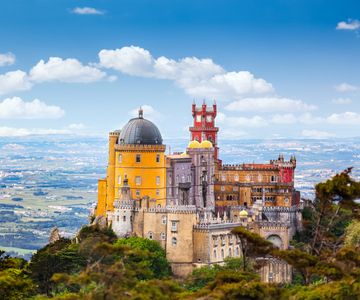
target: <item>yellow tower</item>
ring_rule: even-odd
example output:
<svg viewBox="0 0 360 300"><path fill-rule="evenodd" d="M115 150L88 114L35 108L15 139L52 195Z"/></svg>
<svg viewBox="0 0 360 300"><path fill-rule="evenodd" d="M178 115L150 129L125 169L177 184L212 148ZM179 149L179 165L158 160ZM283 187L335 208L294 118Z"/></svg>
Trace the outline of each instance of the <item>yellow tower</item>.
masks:
<svg viewBox="0 0 360 300"><path fill-rule="evenodd" d="M152 199L156 199L157 205L165 206L166 200L166 179L165 156L166 146L162 144L162 136L155 124L143 118L143 110L140 108L138 117L132 119L125 125L121 131L116 131L109 134L109 159L107 171L106 186L106 195L105 192L105 179L99 180L99 187L97 215L104 215L107 211L111 212L114 211L113 202L121 198L121 188L122 182L126 173L133 198L140 198L144 196L148 196Z"/></svg>

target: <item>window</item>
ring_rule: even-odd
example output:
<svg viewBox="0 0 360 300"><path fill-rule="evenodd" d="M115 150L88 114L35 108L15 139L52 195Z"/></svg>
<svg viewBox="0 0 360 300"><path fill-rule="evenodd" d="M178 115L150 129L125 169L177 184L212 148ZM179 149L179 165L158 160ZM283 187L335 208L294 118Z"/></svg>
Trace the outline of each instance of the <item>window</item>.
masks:
<svg viewBox="0 0 360 300"><path fill-rule="evenodd" d="M239 175L237 174L235 174L234 179L236 181L240 180L239 179Z"/></svg>
<svg viewBox="0 0 360 300"><path fill-rule="evenodd" d="M184 164L182 164L182 170L184 170Z"/></svg>
<svg viewBox="0 0 360 300"><path fill-rule="evenodd" d="M126 216L123 216L123 221L126 222Z"/></svg>
<svg viewBox="0 0 360 300"><path fill-rule="evenodd" d="M233 235L230 235L229 238L230 245L231 244L233 243Z"/></svg>
<svg viewBox="0 0 360 300"><path fill-rule="evenodd" d="M135 176L135 185L141 185L141 176Z"/></svg>
<svg viewBox="0 0 360 300"><path fill-rule="evenodd" d="M156 185L160 185L160 176L156 176Z"/></svg>
<svg viewBox="0 0 360 300"><path fill-rule="evenodd" d="M152 240L153 238L153 232L149 232L148 235L149 240Z"/></svg>
<svg viewBox="0 0 360 300"><path fill-rule="evenodd" d="M169 183L171 186L172 182L172 175L169 175Z"/></svg>
<svg viewBox="0 0 360 300"><path fill-rule="evenodd" d="M250 175L248 175L250 174L246 175L246 180L249 181L250 181Z"/></svg>
<svg viewBox="0 0 360 300"><path fill-rule="evenodd" d="M233 191L237 191L238 189L237 185L236 187L235 185L233 188Z"/></svg>
<svg viewBox="0 0 360 300"><path fill-rule="evenodd" d="M177 239L178 238L174 237L172 239L172 246L177 246Z"/></svg>
<svg viewBox="0 0 360 300"><path fill-rule="evenodd" d="M159 189L157 189L156 192L156 196L159 196Z"/></svg>
<svg viewBox="0 0 360 300"><path fill-rule="evenodd" d="M176 232L177 232L177 222L176 221L172 221L171 224L171 231Z"/></svg>
<svg viewBox="0 0 360 300"><path fill-rule="evenodd" d="M217 246L218 246L218 237L215 237L214 240L214 245Z"/></svg>
<svg viewBox="0 0 360 300"><path fill-rule="evenodd" d="M214 260L218 259L217 258L217 254L216 250L214 250L213 255Z"/></svg>
<svg viewBox="0 0 360 300"><path fill-rule="evenodd" d="M156 156L156 163L160 163L160 156L158 153Z"/></svg>
<svg viewBox="0 0 360 300"><path fill-rule="evenodd" d="M175 188L176 192L176 195L178 195L178 188Z"/></svg>
<svg viewBox="0 0 360 300"><path fill-rule="evenodd" d="M119 223L119 216L117 216L117 220Z"/></svg>
<svg viewBox="0 0 360 300"><path fill-rule="evenodd" d="M241 238L237 237L237 243L240 243L240 239Z"/></svg>
<svg viewBox="0 0 360 300"><path fill-rule="evenodd" d="M239 257L240 255L239 251L239 247L236 247L236 256Z"/></svg>
<svg viewBox="0 0 360 300"><path fill-rule="evenodd" d="M190 179L190 175L188 173L187 178L187 182L191 182Z"/></svg>
<svg viewBox="0 0 360 300"><path fill-rule="evenodd" d="M172 194L172 188L169 188L169 196L173 195Z"/></svg>
<svg viewBox="0 0 360 300"><path fill-rule="evenodd" d="M118 184L122 185L121 184L122 182L121 181L121 175L119 175L118 178Z"/></svg>
<svg viewBox="0 0 360 300"><path fill-rule="evenodd" d="M179 175L176 175L176 184L180 183L179 182Z"/></svg>
<svg viewBox="0 0 360 300"><path fill-rule="evenodd" d="M136 163L141 163L141 154L136 154Z"/></svg>
<svg viewBox="0 0 360 300"><path fill-rule="evenodd" d="M271 181L273 182L277 182L277 176L273 176L275 175L271 176Z"/></svg>
<svg viewBox="0 0 360 300"><path fill-rule="evenodd" d="M289 197L285 197L285 203L289 203Z"/></svg>
<svg viewBox="0 0 360 300"><path fill-rule="evenodd" d="M181 181L183 183L185 183L185 176L186 175L182 174Z"/></svg>
<svg viewBox="0 0 360 300"><path fill-rule="evenodd" d="M223 185L221 188L221 191L225 191L225 187Z"/></svg>
<svg viewBox="0 0 360 300"><path fill-rule="evenodd" d="M273 277L273 273L269 273L269 281L272 281Z"/></svg>
<svg viewBox="0 0 360 300"><path fill-rule="evenodd" d="M118 189L118 194L120 197L121 193L121 189Z"/></svg>
<svg viewBox="0 0 360 300"><path fill-rule="evenodd" d="M226 179L226 175L224 173L222 176L222 180L225 181Z"/></svg>
<svg viewBox="0 0 360 300"><path fill-rule="evenodd" d="M221 259L224 259L224 251L225 250L221 249Z"/></svg>
<svg viewBox="0 0 360 300"><path fill-rule="evenodd" d="M162 225L166 225L166 217L164 214L162 217Z"/></svg>
<svg viewBox="0 0 360 300"><path fill-rule="evenodd" d="M226 241L226 237L224 236L222 236L221 239L222 245L225 245Z"/></svg>
<svg viewBox="0 0 360 300"><path fill-rule="evenodd" d="M232 249L230 247L228 253L229 251L229 257L232 257Z"/></svg>
<svg viewBox="0 0 360 300"><path fill-rule="evenodd" d="M122 163L122 154L119 154L118 157L118 163Z"/></svg>
<svg viewBox="0 0 360 300"><path fill-rule="evenodd" d="M161 240L165 240L166 235L165 234L163 231L161 234Z"/></svg>
<svg viewBox="0 0 360 300"><path fill-rule="evenodd" d="M136 196L140 196L140 190L136 190Z"/></svg>
<svg viewBox="0 0 360 300"><path fill-rule="evenodd" d="M261 182L263 177L262 176L260 173L258 176L258 181Z"/></svg>

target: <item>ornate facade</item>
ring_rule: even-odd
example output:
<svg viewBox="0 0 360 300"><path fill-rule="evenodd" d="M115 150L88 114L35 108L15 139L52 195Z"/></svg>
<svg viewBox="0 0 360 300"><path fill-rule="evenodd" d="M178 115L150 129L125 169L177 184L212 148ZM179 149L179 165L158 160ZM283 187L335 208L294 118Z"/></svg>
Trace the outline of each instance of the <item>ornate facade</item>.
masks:
<svg viewBox="0 0 360 300"><path fill-rule="evenodd" d="M192 140L184 152L165 155L166 146L162 144L161 133L153 123L143 118L142 109L139 110L139 117L130 120L123 129L109 133L109 160L106 178L99 180L98 204L96 210L96 215L103 215L120 238L134 235L159 241L166 251L175 276L184 278L195 268L216 263L222 263L226 256L240 257L241 250L238 241L231 233L232 229L239 226L244 227L261 235L283 249L287 249L291 238L301 226L301 204L298 200L300 196L294 189L294 173L296 166L295 157L286 162L282 156L268 164L223 165L218 157L217 136L218 129L215 125L216 103L210 108L206 107L205 101L200 109L193 104L194 127L190 127ZM282 266L283 273L277 274L276 280L289 281L289 268ZM263 275L264 281L270 281L270 275ZM262 270L262 274L273 273L267 270ZM271 268L276 268L276 264L272 262Z"/></svg>

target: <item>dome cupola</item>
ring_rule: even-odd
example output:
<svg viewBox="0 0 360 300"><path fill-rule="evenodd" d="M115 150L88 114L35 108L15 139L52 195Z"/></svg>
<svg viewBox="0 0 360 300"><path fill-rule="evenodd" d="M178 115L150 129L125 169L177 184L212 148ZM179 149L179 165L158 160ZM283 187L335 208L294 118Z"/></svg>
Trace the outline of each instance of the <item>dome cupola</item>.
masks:
<svg viewBox="0 0 360 300"><path fill-rule="evenodd" d="M150 121L143 118L143 111L140 106L138 118L134 118L130 119L128 123L124 126L120 133L118 140L118 144L122 144L135 145L139 144L142 145L162 145L163 140L160 132L156 125Z"/></svg>

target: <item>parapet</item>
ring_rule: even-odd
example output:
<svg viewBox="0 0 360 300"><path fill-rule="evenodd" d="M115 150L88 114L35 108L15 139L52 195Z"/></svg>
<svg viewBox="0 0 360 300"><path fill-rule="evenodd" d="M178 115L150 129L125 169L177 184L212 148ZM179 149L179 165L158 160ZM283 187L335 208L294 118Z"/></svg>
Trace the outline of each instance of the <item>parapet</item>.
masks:
<svg viewBox="0 0 360 300"><path fill-rule="evenodd" d="M196 206L194 205L186 205L182 206L176 205L167 205L166 208L168 212L175 213L196 213Z"/></svg>
<svg viewBox="0 0 360 300"><path fill-rule="evenodd" d="M134 209L135 207L135 202L133 201L127 201L115 200L113 204L114 208L121 209Z"/></svg>
<svg viewBox="0 0 360 300"><path fill-rule="evenodd" d="M129 144L116 144L115 146L115 150L128 151L156 151L165 152L166 148L166 145L151 145L135 144L137 145Z"/></svg>

